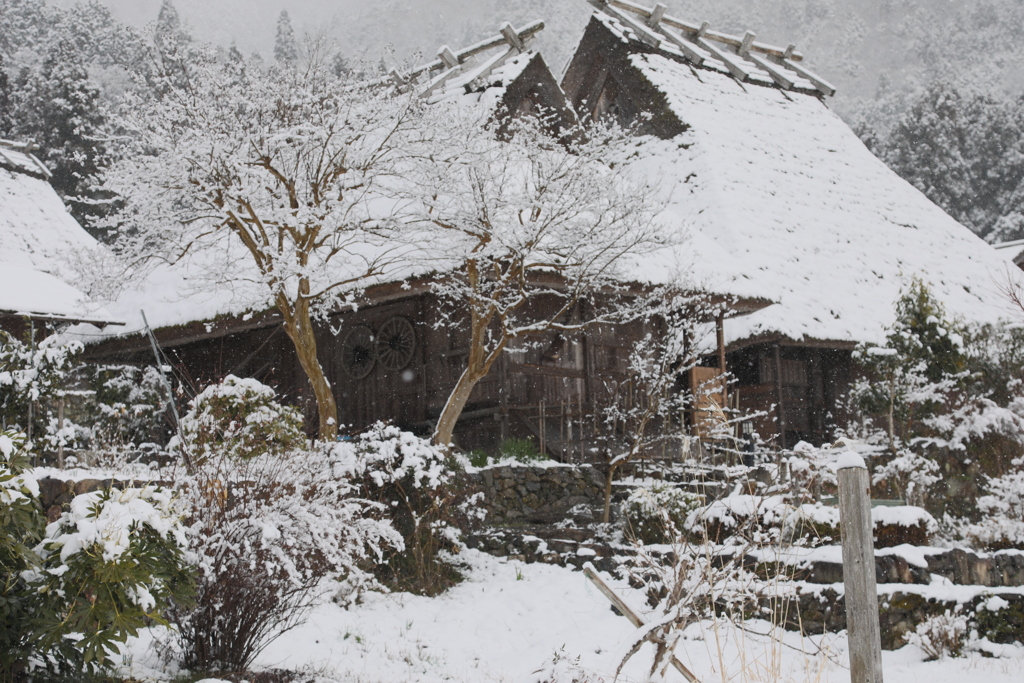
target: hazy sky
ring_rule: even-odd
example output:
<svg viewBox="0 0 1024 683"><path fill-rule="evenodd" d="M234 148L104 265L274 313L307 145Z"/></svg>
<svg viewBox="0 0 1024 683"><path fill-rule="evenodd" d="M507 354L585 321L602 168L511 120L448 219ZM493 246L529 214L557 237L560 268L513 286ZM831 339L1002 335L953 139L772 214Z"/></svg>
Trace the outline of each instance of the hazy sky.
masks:
<svg viewBox="0 0 1024 683"><path fill-rule="evenodd" d="M840 88L834 105L841 110L885 92L900 96L939 77L965 87L1018 93L1024 90L1024 47L1018 37L1024 32L1024 0L666 0L670 14L698 23L706 19L716 28L741 34L746 29L754 30L760 39L782 46L792 42L807 55L806 63ZM593 8L584 0L173 0L190 32L199 39L227 45L234 41L245 54L257 50L266 57L272 53L276 20L282 9L288 10L297 33L326 33L350 57L374 62L384 57L402 63L416 50L431 58L442 44L457 48L489 36L505 19L517 24L540 18L548 25L536 44L557 73L571 53ZM102 0L120 19L139 27L155 20L162 0ZM49 0L66 6L76 0ZM640 4L653 5L656 0L638 0Z"/></svg>

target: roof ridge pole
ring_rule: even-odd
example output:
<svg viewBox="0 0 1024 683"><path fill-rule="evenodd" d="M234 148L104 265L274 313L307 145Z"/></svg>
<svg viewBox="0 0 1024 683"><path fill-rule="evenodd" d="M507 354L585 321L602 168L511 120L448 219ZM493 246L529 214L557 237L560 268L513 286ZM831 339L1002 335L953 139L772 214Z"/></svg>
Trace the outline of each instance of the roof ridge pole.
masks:
<svg viewBox="0 0 1024 683"><path fill-rule="evenodd" d="M740 56L750 61L768 73L769 76L781 87L786 90L792 90L796 82L784 74L783 70L759 55L753 53L751 48L756 37L755 33L748 30L744 35L740 46L737 51ZM791 53L792 44L786 50Z"/></svg>
<svg viewBox="0 0 1024 683"><path fill-rule="evenodd" d="M733 76L740 82L745 82L749 79L751 72L741 65L740 61L725 51L711 44L707 38L703 37L697 37L695 41L697 45L707 51L714 57L722 62ZM704 22L700 28L706 32L707 22Z"/></svg>
<svg viewBox="0 0 1024 683"><path fill-rule="evenodd" d="M747 30L742 38L740 46L737 49L737 53L742 57L746 57L750 51L756 36L754 32Z"/></svg>
<svg viewBox="0 0 1024 683"><path fill-rule="evenodd" d="M667 10L667 6L662 3L657 3L651 12L650 16L647 19L648 26L657 29Z"/></svg>
<svg viewBox="0 0 1024 683"><path fill-rule="evenodd" d="M453 53L456 58L460 63L464 63L471 57L507 43L506 38L502 35L497 35ZM528 23L516 32L517 37L525 43L536 34L545 28L544 22L539 20ZM433 61L419 66L412 69L406 78L411 80L421 75L425 72L446 68L446 64L440 58Z"/></svg>
<svg viewBox="0 0 1024 683"><path fill-rule="evenodd" d="M454 53L447 45L443 45L438 51L437 55L444 65L446 67L450 69L459 66L460 61Z"/></svg>

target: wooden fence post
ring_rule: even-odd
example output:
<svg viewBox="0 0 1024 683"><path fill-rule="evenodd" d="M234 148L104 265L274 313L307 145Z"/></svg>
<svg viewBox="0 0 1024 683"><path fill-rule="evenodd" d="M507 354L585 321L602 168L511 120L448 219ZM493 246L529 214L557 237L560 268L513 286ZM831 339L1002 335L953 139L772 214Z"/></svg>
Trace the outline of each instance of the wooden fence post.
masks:
<svg viewBox="0 0 1024 683"><path fill-rule="evenodd" d="M863 458L851 451L840 456L838 464L838 485L840 520L851 683L883 683L881 659L880 634L868 473Z"/></svg>

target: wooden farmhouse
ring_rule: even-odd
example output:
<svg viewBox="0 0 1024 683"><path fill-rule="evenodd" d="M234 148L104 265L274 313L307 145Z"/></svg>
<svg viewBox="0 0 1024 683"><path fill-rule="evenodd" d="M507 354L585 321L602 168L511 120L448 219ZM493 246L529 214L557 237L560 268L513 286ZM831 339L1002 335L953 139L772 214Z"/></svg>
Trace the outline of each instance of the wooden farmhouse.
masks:
<svg viewBox="0 0 1024 683"><path fill-rule="evenodd" d="M658 252L636 276L637 287L667 281L670 273L683 271L716 301L719 311L704 365L679 383L706 384L726 370L735 378L728 391L711 397L728 409L758 414L742 427L780 445L825 441L842 408L842 393L852 373L851 352L858 343L882 341L902 287L915 275L927 281L952 314L974 321L995 321L1001 312L992 277L1006 261L883 165L825 104L835 89L804 67L798 51L760 44L752 33L733 37L666 15L663 8L594 0L598 5L560 82L529 44L542 23L517 30L506 24L498 36L460 51L442 48L436 60L408 74L390 74L397 88L414 88L429 101L461 96L513 116L555 111L557 123L611 117L638 130L638 152L631 164L635 173L661 179L669 198L660 218L686 237L684 249ZM338 401L340 422L353 432L381 419L428 435L466 362L466 331L447 320L427 278L372 286L358 312L339 312L320 330L317 349ZM593 328L573 339L553 335L540 343L511 349L476 388L454 434L460 448L495 451L502 439L530 437L550 456L567 462L591 459L600 427L596 418L605 384L622 376L628 351L657 321L629 326ZM125 294L113 308L134 321L137 308L145 308L158 340L183 380L199 386L228 374L253 377L273 385L315 420L311 391L275 311L253 314L240 309L229 291L203 292L184 299L166 292L182 289L189 274L167 271ZM138 321L126 333L92 345L87 354L94 359L149 363L153 353ZM691 414L680 427L700 436L699 419Z"/></svg>
<svg viewBox="0 0 1024 683"><path fill-rule="evenodd" d="M367 290L357 312L339 312L320 328L317 343L321 364L335 392L343 429L356 432L381 419L428 436L465 365L468 350L466 330L450 320L427 278L413 278L397 282L383 282ZM578 461L591 458L597 427L597 404L606 380L622 377L629 350L651 325L635 325L629 328L604 327L572 339L555 335L510 350L475 389L454 434L460 448L496 452L500 443L507 438L528 438L554 458ZM304 406L307 423L315 427L316 414L312 393L276 311L250 314L234 309L236 298L228 291L188 292L188 273L182 268L159 269L142 287L125 292L115 305L130 321L128 332L89 346L86 356L93 360L144 364L153 362L153 352L137 311L144 309L161 348L171 360L178 376L195 390L228 374L251 377L275 386L283 396ZM557 128L575 122L575 116L541 54L529 50L530 39L544 26L538 21L517 31L507 24L498 36L457 52L442 47L438 59L405 75L394 73L389 77L398 87L414 89L430 102L460 96L500 114L521 116L543 111ZM762 307L768 302L718 296L718 325L726 318Z"/></svg>
<svg viewBox="0 0 1024 683"><path fill-rule="evenodd" d="M49 183L50 171L32 154L30 145L0 140L0 329L23 338L33 330L40 334L59 325L86 323L102 328L114 321L110 314L65 280L69 260L81 257L99 248L97 242L74 219Z"/></svg>
<svg viewBox="0 0 1024 683"><path fill-rule="evenodd" d="M776 437L780 445L791 446L800 440L822 443L842 411L841 397L851 372L851 351L857 344L882 342L901 288L916 276L926 281L951 314L969 321L994 321L1004 313L997 283L1005 276L1005 262L984 242L937 207L873 156L826 103L835 88L808 69L793 46L777 47L760 43L752 31L738 37L714 31L705 23L680 20L665 13L665 6L643 7L629 2L590 0L596 8L562 80L563 91L580 117L594 119L610 116L651 136L636 172L654 174L675 189L665 217L689 233L694 276L713 292L768 299L776 303L726 326L727 367L734 379L731 399L743 412L764 414L745 428Z"/></svg>

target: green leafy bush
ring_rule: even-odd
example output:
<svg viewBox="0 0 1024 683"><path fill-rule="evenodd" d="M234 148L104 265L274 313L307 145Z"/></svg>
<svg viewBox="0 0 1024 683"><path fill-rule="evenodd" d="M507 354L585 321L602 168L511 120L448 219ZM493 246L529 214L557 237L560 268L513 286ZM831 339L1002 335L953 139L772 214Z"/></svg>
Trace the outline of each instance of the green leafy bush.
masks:
<svg viewBox="0 0 1024 683"><path fill-rule="evenodd" d="M544 461L548 460L547 456L541 453L537 447L533 439L528 438L522 439L510 438L502 441L499 446L499 454L501 459L510 459L525 464Z"/></svg>
<svg viewBox="0 0 1024 683"><path fill-rule="evenodd" d="M169 494L156 487L98 491L77 496L58 520L46 526L39 499L39 487L26 465L23 435L10 431L0 432L0 517L5 531L0 542L0 681L20 681L31 669L45 669L64 676L94 673L108 666L119 645L150 623L166 624L164 613L172 602L186 604L192 591L192 577L183 560L184 538Z"/></svg>

